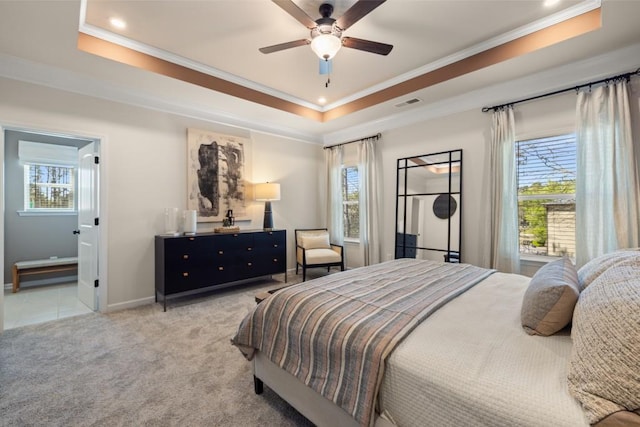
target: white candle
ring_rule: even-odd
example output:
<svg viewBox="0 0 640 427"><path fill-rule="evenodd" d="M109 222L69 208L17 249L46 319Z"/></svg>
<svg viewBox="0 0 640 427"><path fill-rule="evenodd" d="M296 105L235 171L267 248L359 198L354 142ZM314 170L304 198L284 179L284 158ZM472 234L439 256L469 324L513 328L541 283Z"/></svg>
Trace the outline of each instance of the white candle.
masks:
<svg viewBox="0 0 640 427"><path fill-rule="evenodd" d="M184 213L184 235L192 235L196 234L197 224L197 212L194 210L185 210Z"/></svg>

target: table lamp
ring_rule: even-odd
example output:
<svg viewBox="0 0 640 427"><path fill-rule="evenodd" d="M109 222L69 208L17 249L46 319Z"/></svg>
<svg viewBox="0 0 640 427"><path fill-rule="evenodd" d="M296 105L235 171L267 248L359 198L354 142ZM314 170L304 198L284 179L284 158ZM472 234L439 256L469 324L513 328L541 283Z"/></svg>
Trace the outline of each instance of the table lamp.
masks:
<svg viewBox="0 0 640 427"><path fill-rule="evenodd" d="M263 228L266 230L273 230L273 220L271 206L271 201L280 200L280 183L262 183L255 185L255 200L260 201L265 201L265 206Z"/></svg>

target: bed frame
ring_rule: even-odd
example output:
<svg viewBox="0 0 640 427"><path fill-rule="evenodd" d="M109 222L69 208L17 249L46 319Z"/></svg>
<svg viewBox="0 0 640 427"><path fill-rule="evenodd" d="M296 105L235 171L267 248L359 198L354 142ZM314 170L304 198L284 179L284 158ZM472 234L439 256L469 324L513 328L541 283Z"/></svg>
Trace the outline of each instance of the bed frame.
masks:
<svg viewBox="0 0 640 427"><path fill-rule="evenodd" d="M305 417L317 426L321 427L325 426L358 427L358 422L344 410L308 387L294 376L280 368L259 352L256 352L253 365L254 377L254 388L256 394L262 394L264 383ZM375 420L374 427L394 427L395 425L378 415Z"/></svg>

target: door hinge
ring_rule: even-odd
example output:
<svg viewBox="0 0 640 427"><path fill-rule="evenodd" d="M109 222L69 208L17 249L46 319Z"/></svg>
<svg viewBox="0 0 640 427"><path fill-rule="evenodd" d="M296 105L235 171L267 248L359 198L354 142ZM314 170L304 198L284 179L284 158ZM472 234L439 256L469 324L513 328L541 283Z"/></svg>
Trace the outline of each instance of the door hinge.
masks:
<svg viewBox="0 0 640 427"><path fill-rule="evenodd" d="M95 218L94 221L94 225L97 226L99 225L99 218Z"/></svg>
<svg viewBox="0 0 640 427"><path fill-rule="evenodd" d="M99 161L99 157L97 156L95 156L94 159L94 164L98 164L100 163Z"/></svg>
<svg viewBox="0 0 640 427"><path fill-rule="evenodd" d="M95 288L99 287L99 281L97 278L94 282L94 286Z"/></svg>

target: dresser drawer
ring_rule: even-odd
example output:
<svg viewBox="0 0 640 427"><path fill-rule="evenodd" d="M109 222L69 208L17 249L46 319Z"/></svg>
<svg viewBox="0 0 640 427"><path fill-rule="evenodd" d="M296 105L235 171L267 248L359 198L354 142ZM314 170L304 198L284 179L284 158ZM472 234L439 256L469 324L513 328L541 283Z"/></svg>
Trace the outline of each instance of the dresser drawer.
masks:
<svg viewBox="0 0 640 427"><path fill-rule="evenodd" d="M286 241L286 233L283 231L272 231L270 232L257 232L254 237L255 243L255 247L260 249L265 248L271 248L279 250L285 249Z"/></svg>
<svg viewBox="0 0 640 427"><path fill-rule="evenodd" d="M169 264L188 265L195 265L205 263L212 258L211 243L210 239L203 237L200 238L192 237L179 238L181 239L168 240L165 245L165 262Z"/></svg>
<svg viewBox="0 0 640 427"><path fill-rule="evenodd" d="M282 272L286 270L286 257L281 253L272 253L270 254L261 252L259 256L256 257L255 267L257 274L262 275L268 275Z"/></svg>
<svg viewBox="0 0 640 427"><path fill-rule="evenodd" d="M210 269L206 268L190 268L192 269L173 270L167 272L166 279L165 294L172 294L184 292L204 287L211 286L215 284L212 277Z"/></svg>

